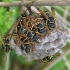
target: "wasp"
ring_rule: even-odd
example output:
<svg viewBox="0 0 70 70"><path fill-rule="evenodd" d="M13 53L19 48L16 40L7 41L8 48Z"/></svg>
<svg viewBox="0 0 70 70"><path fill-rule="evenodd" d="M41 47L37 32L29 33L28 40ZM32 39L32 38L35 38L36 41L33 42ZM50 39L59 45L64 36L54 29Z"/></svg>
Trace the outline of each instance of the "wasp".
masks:
<svg viewBox="0 0 70 70"><path fill-rule="evenodd" d="M27 53L31 53L29 52L35 51L35 49L34 44L26 43L22 44L21 45L21 49L25 51Z"/></svg>
<svg viewBox="0 0 70 70"><path fill-rule="evenodd" d="M9 42L11 39L11 35L7 35L9 36L4 36L3 39L2 44L2 48L5 49L6 52L8 52L13 49L10 47L10 43Z"/></svg>
<svg viewBox="0 0 70 70"><path fill-rule="evenodd" d="M38 8L37 9L45 19L47 22L46 21L48 29L51 30L55 29L56 28L55 19L55 9L53 8L51 8L52 12L52 15L49 14L51 13L46 13L41 10Z"/></svg>
<svg viewBox="0 0 70 70"><path fill-rule="evenodd" d="M55 19L55 12L54 8L51 8L52 12L52 15L51 15L48 13L45 14L49 17L48 18L47 23L49 30L52 30L56 28Z"/></svg>
<svg viewBox="0 0 70 70"><path fill-rule="evenodd" d="M31 48L32 46L28 44L21 44L21 49L25 51L27 53L31 52Z"/></svg>
<svg viewBox="0 0 70 70"><path fill-rule="evenodd" d="M50 62L54 60L55 56L53 55L49 56L47 56L42 59L42 62Z"/></svg>
<svg viewBox="0 0 70 70"><path fill-rule="evenodd" d="M2 38L2 48L5 49L6 52L10 52L9 51L13 49L9 46L11 46L10 41L12 37L12 33L11 32L13 31L13 27L15 27L14 23L9 30L7 32Z"/></svg>
<svg viewBox="0 0 70 70"><path fill-rule="evenodd" d="M20 23L22 19L21 18L21 17L18 17L16 21L11 27L8 31L4 36L3 39L2 48L6 50L6 52L8 52L13 48L9 47L11 46L10 41L13 36L17 36L18 31L21 27L21 24ZM21 14L22 18L24 16L25 17L24 13L23 15ZM19 39L18 36L17 39Z"/></svg>

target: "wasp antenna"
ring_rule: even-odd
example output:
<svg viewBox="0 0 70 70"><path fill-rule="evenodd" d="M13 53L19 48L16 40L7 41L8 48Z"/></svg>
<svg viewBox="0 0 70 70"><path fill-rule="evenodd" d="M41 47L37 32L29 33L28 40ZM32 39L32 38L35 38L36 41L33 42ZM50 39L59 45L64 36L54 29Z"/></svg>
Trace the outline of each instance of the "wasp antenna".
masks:
<svg viewBox="0 0 70 70"><path fill-rule="evenodd" d="M46 20L48 17L44 12L37 7L37 9L42 15L42 17L43 15Z"/></svg>
<svg viewBox="0 0 70 70"><path fill-rule="evenodd" d="M29 15L33 14L32 13L31 8L31 6L27 6L28 12L29 10Z"/></svg>
<svg viewBox="0 0 70 70"><path fill-rule="evenodd" d="M15 28L16 30L17 25L18 27L19 21L18 21L13 24L5 35L7 36L11 33L9 32L13 32L10 34L13 34L14 30Z"/></svg>

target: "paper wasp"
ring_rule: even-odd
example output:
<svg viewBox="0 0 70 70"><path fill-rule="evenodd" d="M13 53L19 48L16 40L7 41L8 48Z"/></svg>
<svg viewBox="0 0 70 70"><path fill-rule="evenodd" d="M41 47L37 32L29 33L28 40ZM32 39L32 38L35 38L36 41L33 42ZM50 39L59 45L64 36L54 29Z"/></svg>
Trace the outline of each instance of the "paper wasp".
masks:
<svg viewBox="0 0 70 70"><path fill-rule="evenodd" d="M37 9L45 19L46 20L48 21L46 23L49 30L52 30L56 28L55 19L55 12L54 8L51 8L52 12L52 15L49 14L51 13L46 13L41 10L38 8Z"/></svg>
<svg viewBox="0 0 70 70"><path fill-rule="evenodd" d="M13 27L17 26L13 24L6 34L3 36L2 41L2 48L6 50L6 52L8 52L13 49L10 48L10 43L9 43L11 39L12 35L11 31L12 32L13 31ZM17 23L16 22L16 24L17 24Z"/></svg>
<svg viewBox="0 0 70 70"><path fill-rule="evenodd" d="M8 31L4 36L3 39L2 48L6 50L6 52L10 52L8 51L13 48L9 47L11 46L10 42L11 38L15 35L16 36L17 35L17 31L15 31L17 26L20 27L20 23L19 25L20 21L21 18L19 17L17 21L16 19L16 21L11 27Z"/></svg>
<svg viewBox="0 0 70 70"><path fill-rule="evenodd" d="M27 53L29 53L36 50L34 44L26 43L25 44L21 44L21 49L25 51Z"/></svg>
<svg viewBox="0 0 70 70"><path fill-rule="evenodd" d="M54 60L55 56L53 55L49 56L47 56L42 59L42 62L49 62Z"/></svg>

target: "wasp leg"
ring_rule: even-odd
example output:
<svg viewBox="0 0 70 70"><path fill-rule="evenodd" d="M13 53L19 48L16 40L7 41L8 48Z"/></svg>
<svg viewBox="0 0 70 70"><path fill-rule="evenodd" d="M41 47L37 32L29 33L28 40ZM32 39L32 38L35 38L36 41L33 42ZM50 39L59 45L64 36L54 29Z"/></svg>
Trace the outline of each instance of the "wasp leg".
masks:
<svg viewBox="0 0 70 70"><path fill-rule="evenodd" d="M23 21L24 25L29 32L31 32L31 31L28 26L28 23L26 22L26 18L23 18Z"/></svg>
<svg viewBox="0 0 70 70"><path fill-rule="evenodd" d="M54 17L55 19L55 9L53 8L51 8L53 18Z"/></svg>

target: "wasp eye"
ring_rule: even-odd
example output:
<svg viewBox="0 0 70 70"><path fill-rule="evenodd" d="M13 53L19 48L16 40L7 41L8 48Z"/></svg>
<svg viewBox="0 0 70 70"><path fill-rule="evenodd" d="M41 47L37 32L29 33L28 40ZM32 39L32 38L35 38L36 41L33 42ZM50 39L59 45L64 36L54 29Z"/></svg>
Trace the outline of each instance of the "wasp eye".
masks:
<svg viewBox="0 0 70 70"><path fill-rule="evenodd" d="M21 14L22 17L26 17L27 15L24 13Z"/></svg>

